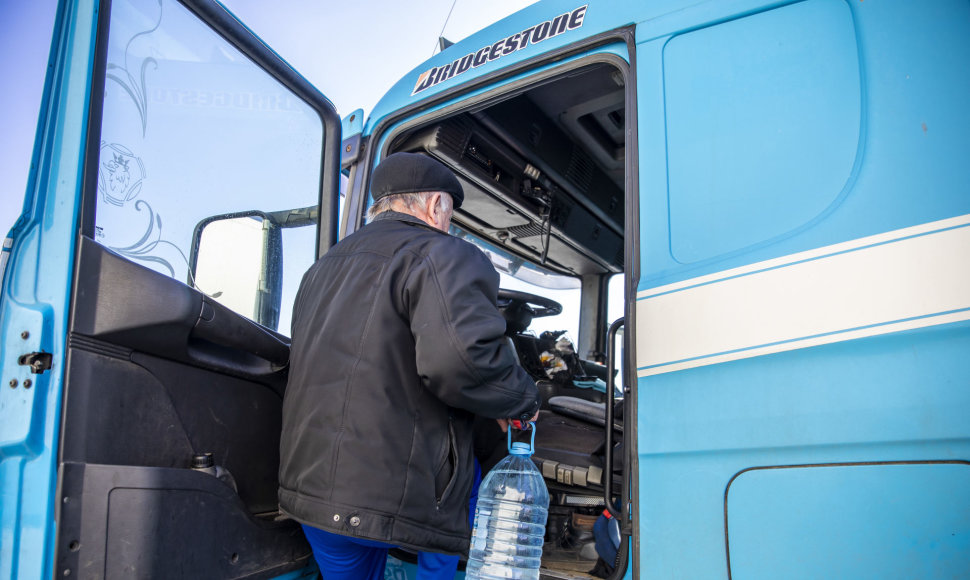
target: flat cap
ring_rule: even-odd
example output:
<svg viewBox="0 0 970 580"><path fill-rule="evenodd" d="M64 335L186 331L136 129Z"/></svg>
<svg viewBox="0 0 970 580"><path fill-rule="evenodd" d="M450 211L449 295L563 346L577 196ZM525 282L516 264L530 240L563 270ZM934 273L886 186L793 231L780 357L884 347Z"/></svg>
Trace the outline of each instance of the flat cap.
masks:
<svg viewBox="0 0 970 580"><path fill-rule="evenodd" d="M451 170L443 164L432 158L421 154L400 152L389 155L380 162L372 174L371 193L375 201L389 195L435 191L447 192L452 196L454 209L460 207L464 197L462 188L458 180Z"/></svg>

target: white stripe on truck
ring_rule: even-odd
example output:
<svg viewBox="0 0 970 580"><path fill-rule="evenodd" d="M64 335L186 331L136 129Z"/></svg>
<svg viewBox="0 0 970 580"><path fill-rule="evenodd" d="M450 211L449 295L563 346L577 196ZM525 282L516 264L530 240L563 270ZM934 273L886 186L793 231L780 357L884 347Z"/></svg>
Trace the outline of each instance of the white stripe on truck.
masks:
<svg viewBox="0 0 970 580"><path fill-rule="evenodd" d="M820 248L643 291L637 297L637 364L640 377L794 349L970 319L970 214Z"/></svg>

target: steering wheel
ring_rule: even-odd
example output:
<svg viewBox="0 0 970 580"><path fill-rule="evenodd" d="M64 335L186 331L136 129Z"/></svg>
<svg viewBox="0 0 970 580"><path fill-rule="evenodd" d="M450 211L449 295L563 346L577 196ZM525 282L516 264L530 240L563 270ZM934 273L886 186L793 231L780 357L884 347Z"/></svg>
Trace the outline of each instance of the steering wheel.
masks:
<svg viewBox="0 0 970 580"><path fill-rule="evenodd" d="M559 315L562 311L562 305L554 300L544 297L524 292L507 289L499 289L498 294L498 306L500 310L516 311L527 308L533 318Z"/></svg>

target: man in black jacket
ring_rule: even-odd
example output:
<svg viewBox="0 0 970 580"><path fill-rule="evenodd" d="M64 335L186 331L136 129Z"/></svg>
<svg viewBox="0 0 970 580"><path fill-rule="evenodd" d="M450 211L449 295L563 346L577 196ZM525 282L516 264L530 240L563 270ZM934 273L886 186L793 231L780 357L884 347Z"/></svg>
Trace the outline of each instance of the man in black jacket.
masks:
<svg viewBox="0 0 970 580"><path fill-rule="evenodd" d="M420 154L396 153L382 161L372 175L371 193L375 200L369 224L336 245L306 272L294 303L289 380L284 398L279 497L281 510L302 523L326 578L337 577L342 570L354 578L382 578L388 546L457 554L467 553L470 530L467 504L473 480L472 423L474 415L497 419L505 429L507 418L533 420L539 409L538 391L504 338L505 322L496 307L499 276L481 250L448 234L452 212L464 199L459 181L444 165Z"/></svg>

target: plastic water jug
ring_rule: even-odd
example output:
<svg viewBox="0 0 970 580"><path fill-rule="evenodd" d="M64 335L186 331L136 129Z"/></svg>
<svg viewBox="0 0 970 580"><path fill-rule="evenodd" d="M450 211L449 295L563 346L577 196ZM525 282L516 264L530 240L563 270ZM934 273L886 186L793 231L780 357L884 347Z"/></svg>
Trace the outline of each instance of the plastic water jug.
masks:
<svg viewBox="0 0 970 580"><path fill-rule="evenodd" d="M531 443L511 442L511 426L508 432L508 447L510 454L498 463L485 477L480 487L466 571L466 579L538 579L549 503L549 495L541 474L530 458L534 450L535 424L530 422L532 433Z"/></svg>

